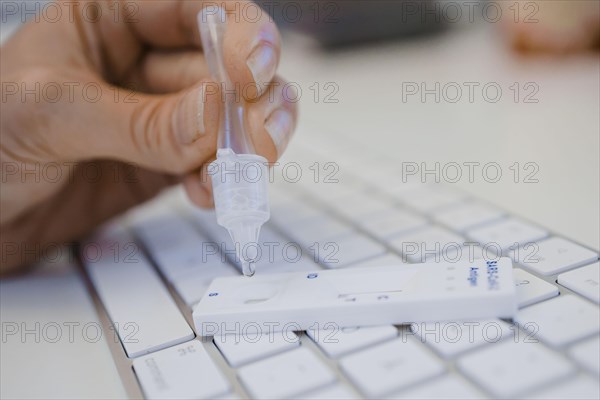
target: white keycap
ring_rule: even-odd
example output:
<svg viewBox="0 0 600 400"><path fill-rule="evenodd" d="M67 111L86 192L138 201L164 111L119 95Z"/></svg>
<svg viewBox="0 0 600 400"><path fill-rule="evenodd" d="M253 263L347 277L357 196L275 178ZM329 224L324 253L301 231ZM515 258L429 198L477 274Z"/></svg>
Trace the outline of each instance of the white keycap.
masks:
<svg viewBox="0 0 600 400"><path fill-rule="evenodd" d="M307 331L308 336L330 357L335 358L371 345L395 338L398 334L397 328L391 325L385 326L345 328L329 327L322 327L329 329L311 330Z"/></svg>
<svg viewBox="0 0 600 400"><path fill-rule="evenodd" d="M460 203L467 197L466 194L449 189L440 187L436 185L431 185L420 189L421 190L410 191L401 196L401 199L404 204L421 212L427 213L436 210L440 210L446 207Z"/></svg>
<svg viewBox="0 0 600 400"><path fill-rule="evenodd" d="M340 365L349 378L368 398L379 398L407 386L441 374L445 371L442 363L418 343L410 338L399 338L395 340L390 341L348 356L342 359Z"/></svg>
<svg viewBox="0 0 600 400"><path fill-rule="evenodd" d="M357 223L366 231L381 240L384 240L396 234L404 233L421 227L426 225L427 221L423 218L413 213L410 213L402 210L394 209L367 215L358 219Z"/></svg>
<svg viewBox="0 0 600 400"><path fill-rule="evenodd" d="M187 223L173 210L164 211L159 214L148 216L142 220L138 215L132 224L135 233L147 246L149 250L165 252L175 250L193 242L187 238L193 239L201 236L193 228L191 224ZM155 254L151 253L152 257Z"/></svg>
<svg viewBox="0 0 600 400"><path fill-rule="evenodd" d="M457 399L455 400L480 399L487 398L482 393L457 375L451 375L449 374L437 379L391 396L389 396L390 399L423 400L433 400L437 399L444 400Z"/></svg>
<svg viewBox="0 0 600 400"><path fill-rule="evenodd" d="M207 257L207 262L203 265L201 269L193 273L178 276L171 282L177 292L188 306L192 306L199 301L214 278L218 277L239 275L241 273L231 265L222 262L222 255L212 255Z"/></svg>
<svg viewBox="0 0 600 400"><path fill-rule="evenodd" d="M537 343L516 342L512 340L507 340L466 355L458 360L457 367L470 378L499 398L510 398L543 386L563 378L574 372L572 364L556 353Z"/></svg>
<svg viewBox="0 0 600 400"><path fill-rule="evenodd" d="M393 210L394 208L392 203L373 193L361 193L354 195L350 198L342 200L337 200L333 205L336 211L341 215L351 220L356 221L364 216L371 214Z"/></svg>
<svg viewBox="0 0 600 400"><path fill-rule="evenodd" d="M336 378L332 371L324 364L308 349L301 347L243 367L238 372L239 377L251 396L258 399L278 399L297 396L335 382Z"/></svg>
<svg viewBox="0 0 600 400"><path fill-rule="evenodd" d="M302 400L354 400L360 398L349 388L340 384L335 384L327 387L310 393L302 396Z"/></svg>
<svg viewBox="0 0 600 400"><path fill-rule="evenodd" d="M447 251L462 246L465 241L462 237L446 229L436 226L433 226L415 231L392 239L389 243L394 249L403 254L407 258L409 262L416 263L422 263L426 261L427 255L443 254Z"/></svg>
<svg viewBox="0 0 600 400"><path fill-rule="evenodd" d="M537 248L533 248L529 251L519 251L517 262L521 265L542 275L550 275L560 273L579 266L596 261L599 255L590 250L562 238L554 237L547 240L537 242Z"/></svg>
<svg viewBox="0 0 600 400"><path fill-rule="evenodd" d="M330 216L321 216L314 218L308 219L298 223L292 224L282 229L292 238L301 245L305 247L309 247L315 243L320 243L335 238L353 231L352 227Z"/></svg>
<svg viewBox="0 0 600 400"><path fill-rule="evenodd" d="M556 296L559 294L558 288L555 286L519 268L514 268L513 271L517 292L518 303L520 308L528 306L535 303L543 301Z"/></svg>
<svg viewBox="0 0 600 400"><path fill-rule="evenodd" d="M309 248L309 255L314 257L316 255L325 266L329 268L341 268L382 255L386 252L385 248L380 244L361 234L356 233L318 243L319 247L315 247Z"/></svg>
<svg viewBox="0 0 600 400"><path fill-rule="evenodd" d="M163 192L151 200L129 210L125 215L123 221L131 227L137 227L141 225L152 226L159 226L163 221L167 221L175 215L177 215L177 206L174 204L179 202L172 199L177 199L180 195L179 190L175 190L169 193Z"/></svg>
<svg viewBox="0 0 600 400"><path fill-rule="evenodd" d="M346 199L361 193L365 191L365 187L358 183L344 180L337 183L332 182L328 183L323 183L307 186L307 188L311 195L321 202L331 205L335 205L335 202L341 199Z"/></svg>
<svg viewBox="0 0 600 400"><path fill-rule="evenodd" d="M281 332L259 333L252 330L250 326L245 333L242 329L240 334L234 333L216 336L214 338L214 342L225 357L227 361L232 367L236 368L245 364L259 360L298 347L300 343L297 335L292 332Z"/></svg>
<svg viewBox="0 0 600 400"><path fill-rule="evenodd" d="M429 185L423 183L417 179L407 179L403 182L402 178L396 175L381 174L381 170L375 170L374 173L380 175L375 177L371 176L370 179L370 183L374 184L378 189L395 199L400 200L411 192L415 192L425 188Z"/></svg>
<svg viewBox="0 0 600 400"><path fill-rule="evenodd" d="M564 295L526 308L519 311L515 320L524 329L529 331L546 343L556 347L563 346L600 331L600 311L598 307L576 296Z"/></svg>
<svg viewBox="0 0 600 400"><path fill-rule="evenodd" d="M433 322L427 323L415 323L411 324L411 329L419 338L422 342L427 344L431 347L444 358L450 358L469 350L488 344L496 343L503 339L510 337L512 332L508 324L500 320L486 320L482 321Z"/></svg>
<svg viewBox="0 0 600 400"><path fill-rule="evenodd" d="M209 240L222 248L227 244L227 249L233 249L232 241L229 234L226 229L218 225L215 212L214 210L201 209L195 206L194 208L189 210L189 221L196 226Z"/></svg>
<svg viewBox="0 0 600 400"><path fill-rule="evenodd" d="M586 369L600 376L600 338L598 336L575 345L569 350L569 355Z"/></svg>
<svg viewBox="0 0 600 400"><path fill-rule="evenodd" d="M433 216L434 220L448 227L453 230L463 232L470 228L488 223L499 219L503 217L504 213L500 210L484 203L472 201L455 205L437 212Z"/></svg>
<svg viewBox="0 0 600 400"><path fill-rule="evenodd" d="M311 218L324 215L323 211L307 201L306 200L298 199L298 200L290 202L284 205L274 205L271 209L271 219L276 225L281 227Z"/></svg>
<svg viewBox="0 0 600 400"><path fill-rule="evenodd" d="M600 263L597 263L579 268L569 272L564 273L558 276L558 283L587 298L596 303L600 303Z"/></svg>
<svg viewBox="0 0 600 400"><path fill-rule="evenodd" d="M499 248L505 253L516 243L519 245L525 245L537 242L546 237L549 233L545 230L515 218L508 218L476 228L467 231L467 236L471 239L477 242L483 247L490 247Z"/></svg>
<svg viewBox="0 0 600 400"><path fill-rule="evenodd" d="M550 386L525 398L528 400L598 400L600 397L600 385L597 380L585 375L578 375L578 376Z"/></svg>
<svg viewBox="0 0 600 400"><path fill-rule="evenodd" d="M268 224L261 229L258 246L256 257L257 261L256 265L256 269L265 270L272 266L276 266L293 261L296 265L301 261L302 249L298 243L287 239L280 234L275 232ZM237 267L241 270L241 263L236 258ZM250 246L247 250L253 250Z"/></svg>
<svg viewBox="0 0 600 400"><path fill-rule="evenodd" d="M146 353L159 350L192 339L194 334L180 312L171 296L153 268L139 249L126 257L121 257L116 261L111 256L98 262L87 261L85 264L93 284L111 320L115 325L122 343L129 357L137 357ZM133 243L122 238L119 243Z"/></svg>
<svg viewBox="0 0 600 400"><path fill-rule="evenodd" d="M135 359L132 364L146 398L151 399L208 399L224 395L230 391L230 385L213 362L200 342L195 340Z"/></svg>
<svg viewBox="0 0 600 400"><path fill-rule="evenodd" d="M224 258L220 253L220 247L218 243L200 234L188 223L179 217L173 217L155 230L138 228L137 232L159 268L171 282L179 281L191 276L204 278L209 283L217 276L234 274L235 270ZM166 240L172 243L168 246L164 244Z"/></svg>
<svg viewBox="0 0 600 400"><path fill-rule="evenodd" d="M403 259L399 256L393 253L386 253L386 254L364 261L353 264L350 266L354 268L371 267L389 266L400 265L406 265Z"/></svg>

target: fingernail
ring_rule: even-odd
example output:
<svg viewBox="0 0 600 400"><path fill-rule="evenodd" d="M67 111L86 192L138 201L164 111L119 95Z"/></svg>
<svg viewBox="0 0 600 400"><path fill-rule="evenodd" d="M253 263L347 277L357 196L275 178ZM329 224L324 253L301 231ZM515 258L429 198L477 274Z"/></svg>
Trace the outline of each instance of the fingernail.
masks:
<svg viewBox="0 0 600 400"><path fill-rule="evenodd" d="M258 96L262 95L262 94L275 75L275 71L277 67L276 51L268 44L261 44L256 47L247 60L247 65L250 70L257 85Z"/></svg>
<svg viewBox="0 0 600 400"><path fill-rule="evenodd" d="M293 119L291 113L285 109L279 108L270 114L265 124L265 128L271 137L274 143L278 153L278 157L282 155L293 133Z"/></svg>
<svg viewBox="0 0 600 400"><path fill-rule="evenodd" d="M204 115L206 96L206 85L204 84L196 89L192 90L182 98L180 106L182 109L182 120L178 121L177 128L177 135L183 144L188 144L192 143L205 134L205 126Z"/></svg>

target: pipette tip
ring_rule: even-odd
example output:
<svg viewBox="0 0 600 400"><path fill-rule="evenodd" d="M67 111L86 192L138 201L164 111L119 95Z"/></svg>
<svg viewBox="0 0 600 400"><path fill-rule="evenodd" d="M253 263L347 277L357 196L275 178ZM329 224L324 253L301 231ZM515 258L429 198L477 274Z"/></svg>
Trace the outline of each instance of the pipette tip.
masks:
<svg viewBox="0 0 600 400"><path fill-rule="evenodd" d="M255 273L255 263L252 261L243 260L242 263L242 268L244 276L248 277L252 277Z"/></svg>

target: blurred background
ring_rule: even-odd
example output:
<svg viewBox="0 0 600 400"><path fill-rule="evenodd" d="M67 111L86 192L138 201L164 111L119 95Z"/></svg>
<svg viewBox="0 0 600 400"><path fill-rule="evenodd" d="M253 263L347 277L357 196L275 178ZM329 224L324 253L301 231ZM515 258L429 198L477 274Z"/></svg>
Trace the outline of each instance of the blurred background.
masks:
<svg viewBox="0 0 600 400"><path fill-rule="evenodd" d="M364 158L351 162L368 163L385 159L392 170L409 161L430 169L437 163L498 163L504 175L498 182L490 182L476 174L472 182L466 179L451 183L504 208L595 248L600 241L599 185L600 89L600 2L596 0L542 1L506 0L499 1L441 0L259 0L260 7L243 8L237 13L252 21L261 12L268 12L282 29L284 45L280 74L290 81L290 90L300 104L301 116L296 138L287 155L291 159L295 148L319 148L325 141L339 149L331 158L345 158L345 146L364 148ZM3 41L24 21L44 12L44 2L2 0L0 34Z"/></svg>

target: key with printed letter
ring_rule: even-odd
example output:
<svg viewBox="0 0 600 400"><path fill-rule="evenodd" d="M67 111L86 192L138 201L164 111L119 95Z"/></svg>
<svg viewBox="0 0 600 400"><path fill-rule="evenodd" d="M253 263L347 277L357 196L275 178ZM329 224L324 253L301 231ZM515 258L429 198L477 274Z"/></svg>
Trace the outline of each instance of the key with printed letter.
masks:
<svg viewBox="0 0 600 400"><path fill-rule="evenodd" d="M564 295L520 310L515 321L525 329L530 331L542 340L552 346L559 347L599 332L600 328L600 311L598 307L585 300L573 295Z"/></svg>
<svg viewBox="0 0 600 400"><path fill-rule="evenodd" d="M542 275L550 275L563 272L576 267L598 260L598 254L574 243L562 238L554 237L546 240L537 242L535 246L530 249L529 253L522 252L518 253L515 261L521 265Z"/></svg>
<svg viewBox="0 0 600 400"><path fill-rule="evenodd" d="M404 337L359 352L346 357L341 360L342 369L364 394L371 398L378 398L401 388L435 376L443 373L444 367L441 362L414 341Z"/></svg>
<svg viewBox="0 0 600 400"><path fill-rule="evenodd" d="M147 398L152 399L189 399L193 398L204 399L214 398L230 392L230 386L209 356L199 341L194 340L136 359L133 363L133 367Z"/></svg>
<svg viewBox="0 0 600 400"><path fill-rule="evenodd" d="M306 348L300 348L242 367L239 371L239 377L254 399L279 399L297 396L335 382L335 376L317 357Z"/></svg>
<svg viewBox="0 0 600 400"><path fill-rule="evenodd" d="M594 263L594 264L579 268L562 274L558 276L558 283L588 298L596 303L600 303L600 263Z"/></svg>
<svg viewBox="0 0 600 400"><path fill-rule="evenodd" d="M574 366L562 357L538 343L532 342L523 342L522 338L519 342L508 340L488 347L476 352L468 354L459 360L457 364L458 368L469 377L499 398L512 398L519 395L566 377L574 372Z"/></svg>

